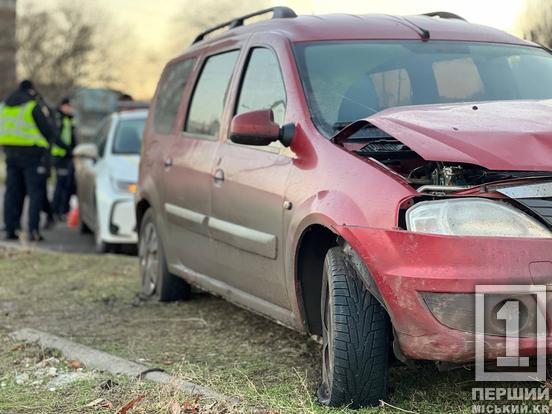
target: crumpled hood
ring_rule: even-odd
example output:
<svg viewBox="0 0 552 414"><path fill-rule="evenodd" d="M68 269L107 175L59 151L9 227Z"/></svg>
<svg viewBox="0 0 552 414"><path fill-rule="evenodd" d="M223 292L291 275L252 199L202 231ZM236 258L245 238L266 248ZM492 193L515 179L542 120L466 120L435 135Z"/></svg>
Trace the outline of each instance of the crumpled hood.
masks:
<svg viewBox="0 0 552 414"><path fill-rule="evenodd" d="M442 105L429 105L392 108L375 114L364 120L379 128L409 147L427 161L443 161L474 164L493 170L544 171L552 171L552 100L546 101L508 101Z"/></svg>

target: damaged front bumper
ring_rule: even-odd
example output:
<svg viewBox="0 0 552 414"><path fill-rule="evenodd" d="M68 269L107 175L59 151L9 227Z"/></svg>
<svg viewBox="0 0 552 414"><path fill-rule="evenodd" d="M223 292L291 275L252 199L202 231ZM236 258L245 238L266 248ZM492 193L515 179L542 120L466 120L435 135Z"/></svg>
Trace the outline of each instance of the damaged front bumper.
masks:
<svg viewBox="0 0 552 414"><path fill-rule="evenodd" d="M552 284L552 239L515 238L511 237L467 237L423 234L397 230L386 230L347 226L337 228L369 269L377 287L379 295L391 318L400 350L407 358L461 363L473 361L475 356L475 336L473 329L475 310L471 296L475 294L477 285L511 285ZM500 331L485 331L486 358L493 358L505 355L505 341ZM536 339L522 334L519 343L520 356L536 355ZM547 348L552 351L552 337L547 337ZM552 322L547 315L547 327ZM454 297L463 299L455 302Z"/></svg>

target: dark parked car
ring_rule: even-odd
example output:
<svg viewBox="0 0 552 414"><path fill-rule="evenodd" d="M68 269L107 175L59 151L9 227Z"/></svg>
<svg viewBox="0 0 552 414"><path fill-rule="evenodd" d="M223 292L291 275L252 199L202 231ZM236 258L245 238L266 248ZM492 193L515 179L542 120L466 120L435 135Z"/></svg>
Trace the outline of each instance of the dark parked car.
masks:
<svg viewBox="0 0 552 414"><path fill-rule="evenodd" d="M289 8L272 8L273 18L244 26L244 21L262 12L240 17L199 35L191 47L167 65L159 84L145 131L137 196L140 266L144 293L165 301L189 297L191 283L295 329L323 338L323 371L318 397L323 404L360 406L374 404L386 396L389 358L464 363L474 360L474 294L476 284L552 283L552 102L552 57L547 50L492 28L471 24L449 13L402 17L382 15L297 16ZM504 331L498 323L485 332L488 359L504 353ZM536 338L527 337L520 341L520 355L534 355ZM229 29L215 36L212 30Z"/></svg>

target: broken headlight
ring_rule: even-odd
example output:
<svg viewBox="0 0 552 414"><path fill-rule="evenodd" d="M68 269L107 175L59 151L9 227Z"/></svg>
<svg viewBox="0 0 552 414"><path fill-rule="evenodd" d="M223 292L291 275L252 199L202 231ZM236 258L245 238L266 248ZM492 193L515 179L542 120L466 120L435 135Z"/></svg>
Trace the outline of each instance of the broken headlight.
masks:
<svg viewBox="0 0 552 414"><path fill-rule="evenodd" d="M551 238L552 234L548 228L535 219L506 203L480 198L471 198L467 199L452 199L422 202L416 204L406 211L406 222L408 231L435 234L465 236L520 237Z"/></svg>

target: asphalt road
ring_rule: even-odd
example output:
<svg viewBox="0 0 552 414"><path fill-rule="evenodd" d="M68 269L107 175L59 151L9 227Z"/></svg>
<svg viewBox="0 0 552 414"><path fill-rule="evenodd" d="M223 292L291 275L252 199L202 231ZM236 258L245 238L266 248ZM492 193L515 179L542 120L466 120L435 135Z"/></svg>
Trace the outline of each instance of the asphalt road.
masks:
<svg viewBox="0 0 552 414"><path fill-rule="evenodd" d="M37 247L45 248L49 250L76 253L95 253L94 239L92 234L81 234L79 228L69 228L66 223L57 223L53 228L41 230L46 241L36 243ZM0 228L4 229L3 216L3 212L4 186L0 184ZM25 205L24 213L22 217L22 224L25 229L27 226L27 209ZM3 239L5 235L3 231L0 234L0 238ZM42 224L46 221L45 214L42 218Z"/></svg>

